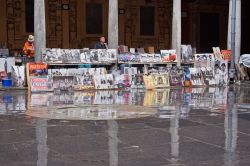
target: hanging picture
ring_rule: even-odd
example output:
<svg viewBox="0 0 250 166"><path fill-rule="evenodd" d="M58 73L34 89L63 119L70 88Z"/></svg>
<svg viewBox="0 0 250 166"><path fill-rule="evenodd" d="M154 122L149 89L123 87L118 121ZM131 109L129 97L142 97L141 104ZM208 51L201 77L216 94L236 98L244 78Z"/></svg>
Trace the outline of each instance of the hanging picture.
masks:
<svg viewBox="0 0 250 166"><path fill-rule="evenodd" d="M190 70L190 75L192 86L200 86L204 85L202 74L200 68L192 68L188 69Z"/></svg>
<svg viewBox="0 0 250 166"><path fill-rule="evenodd" d="M193 61L193 56L192 49L191 45L181 45L181 51L182 59L184 63L188 63Z"/></svg>

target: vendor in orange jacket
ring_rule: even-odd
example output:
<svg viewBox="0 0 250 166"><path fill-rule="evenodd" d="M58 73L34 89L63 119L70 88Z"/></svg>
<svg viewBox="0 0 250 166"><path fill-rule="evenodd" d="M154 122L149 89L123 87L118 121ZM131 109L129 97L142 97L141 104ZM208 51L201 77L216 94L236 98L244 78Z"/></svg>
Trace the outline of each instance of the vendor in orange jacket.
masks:
<svg viewBox="0 0 250 166"><path fill-rule="evenodd" d="M33 35L29 35L27 42L26 41L23 48L23 52L25 56L26 55L29 59L34 59L35 52L34 41L34 37Z"/></svg>

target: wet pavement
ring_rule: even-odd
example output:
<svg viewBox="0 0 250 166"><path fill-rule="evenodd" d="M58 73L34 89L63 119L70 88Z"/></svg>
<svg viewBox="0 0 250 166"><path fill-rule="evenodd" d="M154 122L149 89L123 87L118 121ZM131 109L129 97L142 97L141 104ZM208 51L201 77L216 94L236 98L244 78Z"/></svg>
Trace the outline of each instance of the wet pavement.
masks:
<svg viewBox="0 0 250 166"><path fill-rule="evenodd" d="M152 91L137 90L125 91L76 92L72 94L55 94L51 93L33 94L28 94L24 91L0 91L0 165L7 166L157 166L178 165L197 166L204 165L219 166L250 165L250 86L234 86L236 87L204 88L193 88L171 89Z"/></svg>

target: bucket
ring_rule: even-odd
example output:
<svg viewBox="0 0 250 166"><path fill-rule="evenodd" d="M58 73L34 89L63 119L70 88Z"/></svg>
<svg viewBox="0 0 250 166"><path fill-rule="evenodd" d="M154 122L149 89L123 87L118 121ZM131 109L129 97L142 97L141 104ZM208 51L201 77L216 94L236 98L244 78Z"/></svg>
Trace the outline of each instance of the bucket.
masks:
<svg viewBox="0 0 250 166"><path fill-rule="evenodd" d="M2 82L2 87L8 88L12 86L12 80L10 79L3 79Z"/></svg>

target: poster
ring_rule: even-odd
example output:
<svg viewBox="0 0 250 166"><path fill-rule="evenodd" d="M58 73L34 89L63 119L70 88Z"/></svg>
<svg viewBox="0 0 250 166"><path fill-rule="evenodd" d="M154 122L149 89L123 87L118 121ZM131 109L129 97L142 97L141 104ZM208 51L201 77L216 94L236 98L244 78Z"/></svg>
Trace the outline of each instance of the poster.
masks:
<svg viewBox="0 0 250 166"><path fill-rule="evenodd" d="M24 87L25 85L25 66L12 66L12 70L11 74L12 84L14 87Z"/></svg>
<svg viewBox="0 0 250 166"><path fill-rule="evenodd" d="M215 74L215 84L218 85L227 85L228 83L228 61L226 60L219 60L215 62L214 70Z"/></svg>
<svg viewBox="0 0 250 166"><path fill-rule="evenodd" d="M226 60L230 61L231 59L231 50L221 50L221 53L224 60Z"/></svg>
<svg viewBox="0 0 250 166"><path fill-rule="evenodd" d="M222 56L221 51L219 47L213 47L212 50L213 48L214 57L215 55L215 60L219 60L223 59L223 54Z"/></svg>
<svg viewBox="0 0 250 166"><path fill-rule="evenodd" d="M124 74L120 75L116 75L115 78L115 88L129 88L131 85L131 76L127 74Z"/></svg>
<svg viewBox="0 0 250 166"><path fill-rule="evenodd" d="M52 91L53 89L52 84L52 80L50 76L31 76L30 79L30 88L31 92L35 92L48 91Z"/></svg>
<svg viewBox="0 0 250 166"><path fill-rule="evenodd" d="M155 89L155 87L152 75L147 75L149 76L145 75L144 74L143 78L146 90L147 89Z"/></svg>
<svg viewBox="0 0 250 166"><path fill-rule="evenodd" d="M195 62L194 67L200 67L198 68L205 67L211 67L213 66L215 61L214 54L206 53L204 54L195 54L194 57Z"/></svg>
<svg viewBox="0 0 250 166"><path fill-rule="evenodd" d="M63 62L62 58L62 54L61 49L57 48L49 49L51 48L45 48L47 49L43 49L42 52L42 61L45 63L61 63Z"/></svg>
<svg viewBox="0 0 250 166"><path fill-rule="evenodd" d="M110 63L116 63L117 61L117 50L115 49L108 49L107 51L109 62Z"/></svg>
<svg viewBox="0 0 250 166"><path fill-rule="evenodd" d="M54 91L58 92L62 91L71 92L74 90L74 76L54 76L53 79L53 87Z"/></svg>
<svg viewBox="0 0 250 166"><path fill-rule="evenodd" d="M0 58L0 72L4 72L9 73L12 71L12 66L15 66L15 58L13 57L8 57L4 58Z"/></svg>
<svg viewBox="0 0 250 166"><path fill-rule="evenodd" d="M169 87L169 75L167 74L154 74L152 75L153 79L155 88L164 88Z"/></svg>
<svg viewBox="0 0 250 166"><path fill-rule="evenodd" d="M98 49L91 49L87 58L87 61L90 63L99 63Z"/></svg>
<svg viewBox="0 0 250 166"><path fill-rule="evenodd" d="M171 68L170 76L170 80L169 78L170 82L170 86L184 86L184 71L180 69L173 68L172 70Z"/></svg>
<svg viewBox="0 0 250 166"><path fill-rule="evenodd" d="M191 45L181 45L181 54L183 62L188 63L193 61L193 56L192 49Z"/></svg>
<svg viewBox="0 0 250 166"><path fill-rule="evenodd" d="M104 75L94 76L95 86L96 89L113 89L115 88L114 79L112 74L106 74Z"/></svg>
<svg viewBox="0 0 250 166"><path fill-rule="evenodd" d="M201 70L204 80L204 84L208 86L216 85L215 84L214 72L213 69L210 67L202 67Z"/></svg>
<svg viewBox="0 0 250 166"><path fill-rule="evenodd" d="M137 74L132 76L131 84L131 88L134 89L144 89L145 87L144 80L143 79L143 75L141 74Z"/></svg>
<svg viewBox="0 0 250 166"><path fill-rule="evenodd" d="M124 74L127 74L133 76L131 75L136 75L138 73L137 68L138 67L124 67Z"/></svg>
<svg viewBox="0 0 250 166"><path fill-rule="evenodd" d="M48 75L48 65L43 63L28 63L28 66L29 76L39 76Z"/></svg>
<svg viewBox="0 0 250 166"><path fill-rule="evenodd" d="M161 50L162 62L176 62L177 58L176 50Z"/></svg>
<svg viewBox="0 0 250 166"><path fill-rule="evenodd" d="M77 90L88 90L95 89L95 87L93 75L84 75L82 76L75 76L75 84L74 89Z"/></svg>
<svg viewBox="0 0 250 166"><path fill-rule="evenodd" d="M200 86L204 85L204 83L202 75L200 68L190 68L189 71L190 69L190 74L191 82L192 86Z"/></svg>

